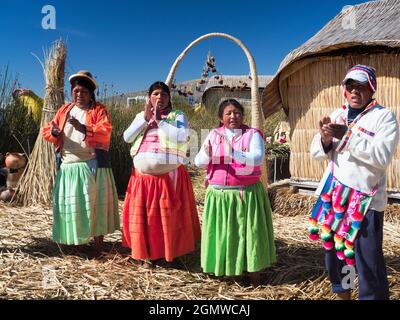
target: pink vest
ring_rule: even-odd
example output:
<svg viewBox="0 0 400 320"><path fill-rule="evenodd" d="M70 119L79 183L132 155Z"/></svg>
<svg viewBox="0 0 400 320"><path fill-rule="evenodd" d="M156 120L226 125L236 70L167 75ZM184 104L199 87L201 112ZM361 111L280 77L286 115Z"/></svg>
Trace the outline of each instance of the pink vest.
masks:
<svg viewBox="0 0 400 320"><path fill-rule="evenodd" d="M152 122L149 126L145 133L139 148L138 153L145 152L156 153L160 153L160 140L158 135L157 130L158 127L156 122Z"/></svg>
<svg viewBox="0 0 400 320"><path fill-rule="evenodd" d="M207 178L210 185L243 186L245 186L257 183L260 179L261 175L261 166L252 166L236 162L232 157L231 161L228 156L232 154L232 150L229 150L228 139L225 135L225 126L212 130L210 140L212 159L207 169ZM259 132L263 138L263 134L259 130L251 128L247 126L243 126L241 135L234 136L232 140L232 146L234 150L248 152L252 135Z"/></svg>

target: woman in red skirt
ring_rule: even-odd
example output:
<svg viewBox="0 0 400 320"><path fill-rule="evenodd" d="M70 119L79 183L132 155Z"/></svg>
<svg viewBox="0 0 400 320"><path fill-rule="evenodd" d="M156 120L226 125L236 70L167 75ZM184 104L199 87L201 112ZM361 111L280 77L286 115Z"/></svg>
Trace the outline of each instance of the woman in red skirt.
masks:
<svg viewBox="0 0 400 320"><path fill-rule="evenodd" d="M172 109L170 90L164 82L155 82L150 87L144 111L138 114L124 134L124 140L128 143L132 143L131 153L134 165L126 193L123 214L123 245L132 249L132 257L136 259L145 260L147 266L153 260L164 259L168 262L172 262L174 258L194 251L196 243L200 238L200 226L192 186L189 175L183 165L186 154L189 130L187 118L183 112Z"/></svg>

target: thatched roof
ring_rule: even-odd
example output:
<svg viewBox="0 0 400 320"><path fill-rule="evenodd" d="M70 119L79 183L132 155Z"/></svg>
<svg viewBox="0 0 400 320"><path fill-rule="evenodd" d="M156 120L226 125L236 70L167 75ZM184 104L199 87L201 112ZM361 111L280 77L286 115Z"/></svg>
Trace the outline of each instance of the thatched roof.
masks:
<svg viewBox="0 0 400 320"><path fill-rule="evenodd" d="M329 53L330 52L363 46L384 48L400 48L400 0L382 0L380 1L373 1L354 6L338 14L334 19L329 22L315 35L300 47L294 50L286 56L273 79L265 89L262 98L264 113L266 117L277 111L283 107L279 86L280 76L282 72L295 62L302 59ZM354 25L350 24L352 20L356 23Z"/></svg>

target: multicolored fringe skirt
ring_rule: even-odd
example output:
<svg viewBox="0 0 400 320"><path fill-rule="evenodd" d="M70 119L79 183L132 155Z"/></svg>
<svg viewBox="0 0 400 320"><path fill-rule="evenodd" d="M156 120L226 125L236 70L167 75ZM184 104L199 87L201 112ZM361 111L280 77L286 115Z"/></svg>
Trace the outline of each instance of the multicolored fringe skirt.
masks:
<svg viewBox="0 0 400 320"><path fill-rule="evenodd" d="M207 188L202 228L201 257L201 265L205 273L212 273L217 276L228 275L226 276L241 275L244 271L253 272L258 272L270 266L276 262L276 256L274 240L271 209L268 196L261 182L239 189L218 189L211 186Z"/></svg>
<svg viewBox="0 0 400 320"><path fill-rule="evenodd" d="M185 168L181 166L176 169L176 179L174 183L169 174L155 175L141 174L136 169L132 171L126 194L123 212L123 234L122 245L132 249L132 258L137 259L147 259L156 260L164 257L166 261L171 261L176 257L184 255L195 250L196 243L200 238L200 227L191 180Z"/></svg>
<svg viewBox="0 0 400 320"><path fill-rule="evenodd" d="M119 228L119 222L117 201L118 201L114 180L112 174L111 169L97 169L96 178L85 161L76 163L62 163L57 174L53 195L53 240L61 244L76 245L84 244L88 243L91 237L108 234L113 232Z"/></svg>
<svg viewBox="0 0 400 320"><path fill-rule="evenodd" d="M363 221L364 217L367 212L373 196L366 194L346 186L338 181L332 174L330 174L314 207L311 212L310 220L311 224L309 228L309 236L311 240L315 241L319 239L319 229L318 224L322 225L321 230L321 238L323 241L323 247L327 250L331 250L335 249L338 259L343 260L349 265L355 265L354 252L354 244Z"/></svg>

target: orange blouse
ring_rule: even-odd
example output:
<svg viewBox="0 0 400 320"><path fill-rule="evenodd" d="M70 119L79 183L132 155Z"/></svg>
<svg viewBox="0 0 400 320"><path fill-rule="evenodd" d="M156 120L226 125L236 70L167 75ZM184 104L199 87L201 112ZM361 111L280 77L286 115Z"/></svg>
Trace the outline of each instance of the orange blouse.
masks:
<svg viewBox="0 0 400 320"><path fill-rule="evenodd" d="M93 106L88 109L86 115L86 136L85 141L88 146L96 149L109 150L112 128L109 114L105 107L100 103L96 102ZM61 132L63 132L65 124L68 118L69 113L75 104L73 102L60 107L52 121L54 121L60 129ZM42 135L44 139L56 145L57 153L61 150L63 143L62 134L56 137L52 135L51 131L52 127L51 121L42 128Z"/></svg>

